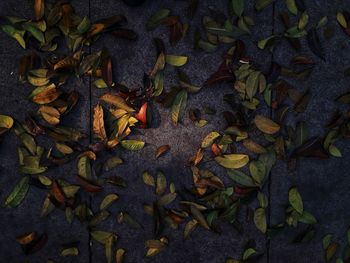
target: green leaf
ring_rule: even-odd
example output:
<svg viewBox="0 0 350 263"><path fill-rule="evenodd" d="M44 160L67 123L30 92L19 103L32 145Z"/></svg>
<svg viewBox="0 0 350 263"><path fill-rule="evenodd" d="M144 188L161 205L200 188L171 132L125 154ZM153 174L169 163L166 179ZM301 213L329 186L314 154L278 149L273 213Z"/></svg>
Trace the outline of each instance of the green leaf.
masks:
<svg viewBox="0 0 350 263"><path fill-rule="evenodd" d="M125 140L121 141L121 146L125 149L131 151L133 151L142 150L140 149L144 148L145 143L144 141L136 140Z"/></svg>
<svg viewBox="0 0 350 263"><path fill-rule="evenodd" d="M167 180L165 176L162 172L158 171L157 173L156 182L156 194L159 195L163 194L166 188L167 184Z"/></svg>
<svg viewBox="0 0 350 263"><path fill-rule="evenodd" d="M169 204L175 200L177 196L177 194L175 193L168 193L170 194L163 195L158 201L158 205L161 206L165 206Z"/></svg>
<svg viewBox="0 0 350 263"><path fill-rule="evenodd" d="M322 17L319 21L317 25L317 28L320 28L325 26L328 22L328 18L329 17L326 16Z"/></svg>
<svg viewBox="0 0 350 263"><path fill-rule="evenodd" d="M4 207L12 208L17 207L24 199L28 191L29 187L29 176L24 176L14 188L10 194L6 199L4 205L6 206Z"/></svg>
<svg viewBox="0 0 350 263"><path fill-rule="evenodd" d="M123 164L123 160L120 158L116 156L110 158L104 163L103 167L104 171L109 171L113 169L121 164Z"/></svg>
<svg viewBox="0 0 350 263"><path fill-rule="evenodd" d="M258 89L259 81L260 72L256 71L253 71L248 77L246 83L246 91L247 95L250 100L256 95Z"/></svg>
<svg viewBox="0 0 350 263"><path fill-rule="evenodd" d="M107 239L111 238L112 237L116 237L113 233L104 231L95 230L90 232L92 238L96 241L104 245L107 243Z"/></svg>
<svg viewBox="0 0 350 263"><path fill-rule="evenodd" d="M90 54L92 55L87 55L87 56L83 58L80 64L79 71L79 75L82 75L88 72L97 62L100 58L101 57L97 54Z"/></svg>
<svg viewBox="0 0 350 263"><path fill-rule="evenodd" d="M26 44L24 38L23 40L24 31L20 31L9 25L2 25L1 28L4 32L13 38L17 40L17 41L24 49L26 48Z"/></svg>
<svg viewBox="0 0 350 263"><path fill-rule="evenodd" d="M237 16L240 17L241 17L244 11L244 8L245 0L231 0L232 9Z"/></svg>
<svg viewBox="0 0 350 263"><path fill-rule="evenodd" d="M77 31L81 34L84 34L90 27L90 21L88 17L86 16L85 16L77 27Z"/></svg>
<svg viewBox="0 0 350 263"><path fill-rule="evenodd" d="M340 151L335 145L331 144L330 145L328 149L330 154L335 157L342 157L342 153Z"/></svg>
<svg viewBox="0 0 350 263"><path fill-rule="evenodd" d="M77 256L79 255L79 251L77 247L72 247L68 248L64 248L61 252L60 255L64 257L69 256Z"/></svg>
<svg viewBox="0 0 350 263"><path fill-rule="evenodd" d="M102 201L100 205L100 210L103 210L107 208L113 203L119 199L119 196L117 194L111 193L113 194L108 194Z"/></svg>
<svg viewBox="0 0 350 263"><path fill-rule="evenodd" d="M275 44L281 40L281 36L274 35L264 39L258 41L258 47L261 49L267 49L272 50Z"/></svg>
<svg viewBox="0 0 350 263"><path fill-rule="evenodd" d="M215 52L217 50L218 46L207 41L205 41L201 39L199 41L198 39L197 46L207 52Z"/></svg>
<svg viewBox="0 0 350 263"><path fill-rule="evenodd" d="M98 79L94 81L94 85L95 87L100 89L107 88L108 86L105 81L101 78L99 79Z"/></svg>
<svg viewBox="0 0 350 263"><path fill-rule="evenodd" d="M348 27L347 22L344 15L340 12L338 12L337 15L337 20L340 25L345 29Z"/></svg>
<svg viewBox="0 0 350 263"><path fill-rule="evenodd" d="M227 171L229 175L230 179L231 179L237 183L243 186L250 187L256 187L256 185L252 178L243 172L242 172L238 170L232 169L228 169Z"/></svg>
<svg viewBox="0 0 350 263"><path fill-rule="evenodd" d="M255 6L256 10L259 11L260 11L265 8L273 2L275 0L257 0Z"/></svg>
<svg viewBox="0 0 350 263"><path fill-rule="evenodd" d="M199 209L198 209L193 205L191 205L190 208L190 210L195 220L196 219L202 226L203 227L206 229L210 229L210 228L205 218Z"/></svg>
<svg viewBox="0 0 350 263"><path fill-rule="evenodd" d="M202 148L206 148L212 145L215 140L216 139L221 135L218 132L214 131L212 132L210 132L203 140L201 146Z"/></svg>
<svg viewBox="0 0 350 263"><path fill-rule="evenodd" d="M188 57L186 56L170 55L166 55L166 56L165 60L167 64L178 67L180 67L186 64L188 60Z"/></svg>
<svg viewBox="0 0 350 263"><path fill-rule="evenodd" d="M113 259L113 246L115 239L116 238L112 235L106 239L105 246L105 251L107 262L108 263L112 263Z"/></svg>
<svg viewBox="0 0 350 263"><path fill-rule="evenodd" d="M164 18L168 17L170 13L170 10L168 9L160 9L149 18L146 24L146 29L148 30L152 30L156 28L161 22Z"/></svg>
<svg viewBox="0 0 350 263"><path fill-rule="evenodd" d="M263 162L262 162L258 160L256 161L254 161L250 162L249 166L249 170L251 174L252 177L257 184L261 186L263 184L265 177L266 172L266 168Z"/></svg>
<svg viewBox="0 0 350 263"><path fill-rule="evenodd" d="M266 218L265 209L263 208L257 208L254 213L254 222L256 226L262 233L266 233L267 227Z"/></svg>
<svg viewBox="0 0 350 263"><path fill-rule="evenodd" d="M242 259L244 260L248 260L249 258L255 254L256 254L256 250L252 248L249 248L244 251Z"/></svg>
<svg viewBox="0 0 350 263"><path fill-rule="evenodd" d="M215 157L215 161L222 166L226 168L237 169L242 167L246 165L249 161L249 156L244 154L230 154L226 155L220 156Z"/></svg>
<svg viewBox="0 0 350 263"><path fill-rule="evenodd" d="M158 71L156 75L155 74L154 82L154 86L155 90L154 92L154 96L158 96L161 95L164 89L164 75L163 71Z"/></svg>
<svg viewBox="0 0 350 263"><path fill-rule="evenodd" d="M317 222L316 218L310 213L306 211L305 210L299 219L299 223L300 222L307 224L316 224Z"/></svg>
<svg viewBox="0 0 350 263"><path fill-rule="evenodd" d="M173 102L171 110L171 118L173 123L177 124L181 119L183 115L184 111L186 107L187 99L187 91L185 90L181 90L176 96Z"/></svg>
<svg viewBox="0 0 350 263"><path fill-rule="evenodd" d="M154 187L155 185L155 181L153 177L149 172L145 171L144 173L143 171L143 182L147 185Z"/></svg>
<svg viewBox="0 0 350 263"><path fill-rule="evenodd" d="M45 43L45 38L43 32L36 27L33 23L27 22L29 23L25 23L22 25L23 29L24 29L32 34L32 36L38 40L39 42L44 43Z"/></svg>
<svg viewBox="0 0 350 263"><path fill-rule="evenodd" d="M309 20L309 16L306 11L304 12L303 12L299 20L298 24L298 28L299 30L303 30L306 26L307 25Z"/></svg>
<svg viewBox="0 0 350 263"><path fill-rule="evenodd" d="M298 11L298 10L295 0L286 0L287 7L290 12L295 15L297 15Z"/></svg>
<svg viewBox="0 0 350 263"><path fill-rule="evenodd" d="M296 187L292 187L289 191L289 196L288 194L290 204L299 214L303 214L303 202L300 194L297 188Z"/></svg>
<svg viewBox="0 0 350 263"><path fill-rule="evenodd" d="M87 156L83 156L79 158L78 163L78 175L85 179L90 180L92 176L91 175L91 170L90 161L88 157Z"/></svg>
<svg viewBox="0 0 350 263"><path fill-rule="evenodd" d="M201 128L208 124L208 121L203 119L195 121L195 126Z"/></svg>
<svg viewBox="0 0 350 263"><path fill-rule="evenodd" d="M323 245L323 249L326 250L328 246L329 246L331 242L332 236L331 234L328 234L324 236L322 240Z"/></svg>
<svg viewBox="0 0 350 263"><path fill-rule="evenodd" d="M302 121L298 123L296 127L295 137L295 145L296 147L300 146L305 142L306 142L308 135L306 124L306 123Z"/></svg>
<svg viewBox="0 0 350 263"><path fill-rule="evenodd" d="M259 191L257 195L257 198L259 202L261 208L265 208L264 209L268 207L268 201L267 197L264 193Z"/></svg>
<svg viewBox="0 0 350 263"><path fill-rule="evenodd" d="M37 151L37 148L36 143L32 135L25 133L23 133L19 135L19 137L21 140L23 144L32 155L36 155Z"/></svg>
<svg viewBox="0 0 350 263"><path fill-rule="evenodd" d="M329 261L331 260L336 253L338 246L339 245L335 242L332 242L326 249L326 260Z"/></svg>

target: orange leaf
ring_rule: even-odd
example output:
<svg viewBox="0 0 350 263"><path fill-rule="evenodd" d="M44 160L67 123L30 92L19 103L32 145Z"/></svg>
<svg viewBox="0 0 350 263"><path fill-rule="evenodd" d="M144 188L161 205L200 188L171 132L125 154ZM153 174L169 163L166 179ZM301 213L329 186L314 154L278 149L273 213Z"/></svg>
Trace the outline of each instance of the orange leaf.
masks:
<svg viewBox="0 0 350 263"><path fill-rule="evenodd" d="M213 143L211 147L211 149L215 156L217 156L221 155L221 151L217 144L215 143Z"/></svg>

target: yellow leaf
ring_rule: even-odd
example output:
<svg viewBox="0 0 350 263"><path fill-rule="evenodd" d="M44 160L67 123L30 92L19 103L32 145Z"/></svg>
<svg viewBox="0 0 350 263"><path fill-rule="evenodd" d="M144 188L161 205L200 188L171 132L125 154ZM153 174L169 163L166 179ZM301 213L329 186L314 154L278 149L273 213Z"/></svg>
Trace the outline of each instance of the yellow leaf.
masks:
<svg viewBox="0 0 350 263"><path fill-rule="evenodd" d="M226 155L220 156L215 157L216 162L217 162L222 166L226 168L235 169L241 168L242 167L246 165L249 161L249 156L244 154L230 154Z"/></svg>

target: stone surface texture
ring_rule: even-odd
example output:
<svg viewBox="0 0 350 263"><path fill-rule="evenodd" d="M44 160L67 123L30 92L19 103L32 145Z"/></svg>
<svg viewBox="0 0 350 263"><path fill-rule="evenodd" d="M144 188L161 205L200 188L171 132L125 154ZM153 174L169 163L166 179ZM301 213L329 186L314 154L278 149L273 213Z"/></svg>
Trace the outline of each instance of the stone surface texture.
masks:
<svg viewBox="0 0 350 263"><path fill-rule="evenodd" d="M169 247L152 259L145 258L144 240L152 239L152 218L143 212L143 204L152 202L155 196L151 188L145 186L142 180L142 172L147 169L153 173L162 169L169 182L174 182L178 190L187 187L192 183L191 171L186 162L195 152L204 136L211 131L223 129L225 125L221 113L230 107L222 101L222 96L232 91L231 85L223 84L205 88L198 94L190 94L187 109L209 106L217 110L217 116L204 116L210 123L202 128L195 127L186 114L183 123L176 126L171 123L168 110L154 105L158 127L141 130L130 138L141 138L148 143L142 151L134 153L118 150L103 155L100 162L115 154L126 160L126 164L110 173L123 176L128 183L128 187L122 190L111 187L93 197L90 204L93 210L97 210L102 199L108 193L117 191L120 198L111 210L113 216L99 226L100 230L115 231L118 235L117 247L126 249L125 262L148 262L171 263L189 262L210 263L223 263L227 257L240 257L245 243L250 239L256 239L258 251L265 253L259 262L282 263L292 263L325 262L321 239L326 233L332 233L339 241L343 241L350 217L349 142L344 141L338 145L343 154L343 158L334 158L324 161L310 159L299 161L297 170L292 173L288 171L284 162L278 162L270 174L270 185L264 189L270 200L269 216L271 225L282 222L289 189L292 185L297 185L303 197L306 209L318 218L317 235L312 243L296 245L291 242L297 231L293 229L287 230L268 240L256 229L252 221L244 223L244 233L240 234L228 225L223 225L221 235L201 229L193 232L187 240L183 240L183 225L179 230L167 229L164 234L169 238ZM147 33L144 25L150 15L160 8L169 8L173 14L182 16L187 5L186 1L158 0L149 0L140 7L133 8L126 6L121 0L71 0L79 15L89 15L92 21L117 14L124 14L128 19L128 28L135 30L140 37L136 43L105 36L92 46L91 52L106 47L113 58L115 81L132 88L142 85L143 74L151 69L155 60L156 52L152 39L157 36L163 39L169 54L181 54L189 56L189 63L183 68L194 84L201 85L206 79L221 64L221 56L230 45L223 45L214 53L193 50L193 34L195 27L201 28L201 19L208 11L209 6L227 12L228 0L201 0L194 19L190 22L190 30L186 37L174 46L169 45L167 28L161 27ZM45 218L40 218L40 210L46 192L31 187L25 201L16 209L0 208L0 262L46 262L47 258L58 262L105 262L104 247L90 240L87 228L76 220L70 225L66 222L64 212L57 210ZM334 98L349 90L348 79L343 77L342 70L350 64L350 38L344 34L336 23L335 13L344 8L350 10L349 1L311 0L306 2L311 21L314 25L323 16L329 16L329 23L335 30L335 36L329 40L322 38L322 43L326 51L326 61L321 61L311 53L304 41L301 53L312 57L318 63L310 78L302 82L287 80L299 90L311 89L313 96L307 111L288 120L291 124L299 120L305 120L312 135L322 134L324 125L335 108ZM36 106L27 100L30 89L18 82L17 68L20 57L28 52L0 31L0 113L10 115L22 122L28 113L35 113ZM256 46L257 41L283 29L278 13L286 10L285 1L279 0L259 13L254 10L254 0L246 0L247 14L254 18L255 25L251 36L243 38L247 45L247 55L264 70L269 70L272 60L286 66L296 53L285 41L272 52L259 50ZM93 108L98 102L98 97L105 92L91 87L89 81L73 81L65 88L78 91L82 96L77 108L63 122L89 133ZM2 203L22 175L17 171L18 161L16 147L20 144L12 132L0 143L0 199ZM26 257L14 237L29 231L46 232L50 239L43 250ZM32 1L9 0L0 2L0 16L11 15L32 16ZM76 172L76 163L72 162L66 165L49 170L48 176L70 180ZM144 229L138 230L117 223L115 214L124 210L142 223ZM63 258L59 256L61 245L74 241L79 241L80 256L73 258ZM172 151L156 161L154 154L155 148L165 144L170 145ZM176 84L175 70L168 66L165 75L167 89ZM223 169L213 165L212 170L226 183L230 183ZM269 109L261 110L269 116Z"/></svg>

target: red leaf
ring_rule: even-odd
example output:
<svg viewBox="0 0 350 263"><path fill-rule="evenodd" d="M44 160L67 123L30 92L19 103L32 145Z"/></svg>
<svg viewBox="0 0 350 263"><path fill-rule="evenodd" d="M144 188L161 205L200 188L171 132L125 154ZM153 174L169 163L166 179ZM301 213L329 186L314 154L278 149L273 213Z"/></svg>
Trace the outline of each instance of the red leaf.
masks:
<svg viewBox="0 0 350 263"><path fill-rule="evenodd" d="M65 202L65 197L59 185L55 179L52 184L52 189L55 200L62 204L66 203Z"/></svg>
<svg viewBox="0 0 350 263"><path fill-rule="evenodd" d="M99 192L104 188L100 186L92 183L83 178L79 176L77 176L78 181L82 188L87 192L96 193L94 192Z"/></svg>
<svg viewBox="0 0 350 263"><path fill-rule="evenodd" d="M148 104L146 101L141 107L139 111L135 116L142 124L142 126L146 126L147 122L147 110Z"/></svg>

